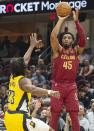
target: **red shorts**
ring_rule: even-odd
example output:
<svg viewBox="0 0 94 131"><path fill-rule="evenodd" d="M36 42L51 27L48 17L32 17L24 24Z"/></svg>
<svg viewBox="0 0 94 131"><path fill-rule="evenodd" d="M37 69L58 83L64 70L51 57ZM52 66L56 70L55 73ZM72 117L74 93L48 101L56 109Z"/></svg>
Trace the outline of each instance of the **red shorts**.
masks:
<svg viewBox="0 0 94 131"><path fill-rule="evenodd" d="M79 106L78 102L77 91L77 87L75 82L71 83L68 82L68 83L63 82L65 83L57 83L53 81L52 84L52 90L59 91L60 93L60 97L61 98L57 99L53 97L51 97L51 108L53 108L53 110L57 112L62 111L63 103L66 107L66 110L67 112L72 111L79 111L79 108L78 104Z"/></svg>

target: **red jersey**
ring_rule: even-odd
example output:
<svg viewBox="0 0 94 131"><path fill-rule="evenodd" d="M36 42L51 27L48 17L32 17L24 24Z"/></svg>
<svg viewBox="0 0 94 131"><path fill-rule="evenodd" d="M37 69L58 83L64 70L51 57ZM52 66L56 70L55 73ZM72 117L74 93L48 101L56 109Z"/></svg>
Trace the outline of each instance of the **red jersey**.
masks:
<svg viewBox="0 0 94 131"><path fill-rule="evenodd" d="M54 65L53 80L58 82L67 81L75 81L75 79L78 69L79 62L79 58L78 57L75 49L71 48L71 49L68 53L63 47L62 50L59 56L53 60Z"/></svg>

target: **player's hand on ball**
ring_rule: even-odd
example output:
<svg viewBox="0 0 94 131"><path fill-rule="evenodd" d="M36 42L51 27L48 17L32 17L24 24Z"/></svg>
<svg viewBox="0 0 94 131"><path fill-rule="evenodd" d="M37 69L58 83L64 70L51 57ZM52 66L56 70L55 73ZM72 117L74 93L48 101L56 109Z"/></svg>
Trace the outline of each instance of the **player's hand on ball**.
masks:
<svg viewBox="0 0 94 131"><path fill-rule="evenodd" d="M34 46L35 48L40 42L41 44L42 40L37 40L37 34L36 33L32 33L30 37L30 45Z"/></svg>
<svg viewBox="0 0 94 131"><path fill-rule="evenodd" d="M64 17L58 16L59 20L62 20L63 21L69 17L69 15Z"/></svg>
<svg viewBox="0 0 94 131"><path fill-rule="evenodd" d="M60 94L59 91L52 91L51 89L50 96L52 96L59 99L60 98Z"/></svg>
<svg viewBox="0 0 94 131"><path fill-rule="evenodd" d="M73 17L74 21L77 21L78 20L79 12L79 8L77 8L76 11L73 11Z"/></svg>

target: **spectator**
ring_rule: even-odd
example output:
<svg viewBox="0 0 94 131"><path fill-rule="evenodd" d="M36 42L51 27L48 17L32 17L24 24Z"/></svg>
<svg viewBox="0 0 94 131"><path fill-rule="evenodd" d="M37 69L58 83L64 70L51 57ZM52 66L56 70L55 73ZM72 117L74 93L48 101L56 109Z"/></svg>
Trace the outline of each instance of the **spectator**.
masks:
<svg viewBox="0 0 94 131"><path fill-rule="evenodd" d="M31 113L29 114L32 114L32 117L39 118L40 112L40 110L39 110L41 106L41 103L39 99L35 99L37 100L33 99L30 105L30 111Z"/></svg>
<svg viewBox="0 0 94 131"><path fill-rule="evenodd" d="M80 88L78 92L78 96L79 102L83 104L85 107L85 100L86 102L85 98L86 92L83 88Z"/></svg>
<svg viewBox="0 0 94 131"><path fill-rule="evenodd" d="M79 74L80 75L84 75L87 79L87 75L88 76L93 73L94 69L94 66L90 64L89 60L88 59L84 59L83 64L83 66Z"/></svg>
<svg viewBox="0 0 94 131"><path fill-rule="evenodd" d="M39 58L38 61L38 65L35 67L42 69L40 68L45 69L46 69L46 65L44 64L44 60Z"/></svg>
<svg viewBox="0 0 94 131"><path fill-rule="evenodd" d="M92 89L94 89L94 74L91 74L91 75L87 77L87 78L90 83Z"/></svg>
<svg viewBox="0 0 94 131"><path fill-rule="evenodd" d="M35 75L36 67L35 65L31 65L29 68L29 69L31 72L31 76L33 77Z"/></svg>
<svg viewBox="0 0 94 131"><path fill-rule="evenodd" d="M72 126L72 122L71 119L69 115L69 113L67 113L66 117L66 121L64 129L64 131L72 131L72 127L71 129Z"/></svg>
<svg viewBox="0 0 94 131"><path fill-rule="evenodd" d="M2 103L1 101L3 107L5 104L6 102L7 104L7 89L6 85L2 84L1 87L1 91Z"/></svg>
<svg viewBox="0 0 94 131"><path fill-rule="evenodd" d="M84 105L86 109L89 109L90 107L90 102L93 97L94 90L92 89L90 89L90 84L87 80L85 84L84 82L84 84L81 88L80 86L79 95L79 101L83 102Z"/></svg>
<svg viewBox="0 0 94 131"><path fill-rule="evenodd" d="M46 118L47 114L46 116L47 111L45 109L41 111L40 120L44 121L45 122L46 122Z"/></svg>
<svg viewBox="0 0 94 131"><path fill-rule="evenodd" d="M89 124L88 120L84 117L85 111L84 107L81 105L79 105L79 113L78 114L80 126L80 131L89 131ZM70 117L68 113L66 117L65 131L72 131L71 126L72 126L72 122Z"/></svg>
<svg viewBox="0 0 94 131"><path fill-rule="evenodd" d="M2 109L2 104L0 104L0 124L4 118L4 113Z"/></svg>
<svg viewBox="0 0 94 131"><path fill-rule="evenodd" d="M23 36L19 36L14 44L14 45L17 49L18 51L19 49L19 54L22 58L23 57L27 49L27 45L26 44L24 41Z"/></svg>
<svg viewBox="0 0 94 131"><path fill-rule="evenodd" d="M94 98L92 100L91 98L90 106L93 102L94 104Z"/></svg>
<svg viewBox="0 0 94 131"><path fill-rule="evenodd" d="M78 115L81 128L82 127L86 130L84 131L89 131L89 124L88 120L84 117L85 113L85 109L84 106L80 105L79 106L79 111Z"/></svg>
<svg viewBox="0 0 94 131"><path fill-rule="evenodd" d="M7 57L10 57L10 46L11 42L9 41L8 36L5 36L3 41L2 42L2 49L5 49L3 48L7 49L8 55Z"/></svg>
<svg viewBox="0 0 94 131"><path fill-rule="evenodd" d="M87 116L89 123L89 131L94 131L94 102L92 102L91 105L91 110L87 115Z"/></svg>
<svg viewBox="0 0 94 131"><path fill-rule="evenodd" d="M10 61L6 61L8 62L5 62L4 67L4 71L3 69L4 72L5 77L6 76L10 76Z"/></svg>
<svg viewBox="0 0 94 131"><path fill-rule="evenodd" d="M90 54L88 54L87 50L89 49L85 49L81 55L80 58L80 65L82 65L84 60L85 59L91 60L90 59Z"/></svg>
<svg viewBox="0 0 94 131"><path fill-rule="evenodd" d="M7 102L4 106L3 111L4 109L4 114L7 110L8 112L8 104Z"/></svg>
<svg viewBox="0 0 94 131"><path fill-rule="evenodd" d="M38 81L38 86L41 87L45 84L46 84L46 80L44 76L40 74L42 73L39 71L41 70L37 69L34 77L32 77L31 81L32 79L32 83L35 79L36 80Z"/></svg>
<svg viewBox="0 0 94 131"><path fill-rule="evenodd" d="M46 79L47 81L48 79L48 74L47 70L43 67L42 66L39 68L41 73Z"/></svg>
<svg viewBox="0 0 94 131"><path fill-rule="evenodd" d="M90 100L94 98L94 89L91 88L91 84L87 81L88 82L84 84L84 88L86 92L86 96L88 96ZM90 104L90 103L89 102L89 104Z"/></svg>
<svg viewBox="0 0 94 131"><path fill-rule="evenodd" d="M46 116L46 122L48 125L51 118L50 105L47 109Z"/></svg>
<svg viewBox="0 0 94 131"><path fill-rule="evenodd" d="M62 117L60 115L58 122L58 127L57 131L64 131L65 122L64 121ZM46 118L46 123L49 124L51 117L50 106L47 108L46 115L47 113Z"/></svg>

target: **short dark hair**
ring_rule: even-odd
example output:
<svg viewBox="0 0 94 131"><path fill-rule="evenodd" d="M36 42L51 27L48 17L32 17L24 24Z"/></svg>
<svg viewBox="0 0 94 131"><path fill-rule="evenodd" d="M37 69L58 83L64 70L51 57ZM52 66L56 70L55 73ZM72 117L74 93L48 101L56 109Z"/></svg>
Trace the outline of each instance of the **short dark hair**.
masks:
<svg viewBox="0 0 94 131"><path fill-rule="evenodd" d="M24 75L25 71L24 73L25 66L26 67L24 62L24 58L22 57L18 57L20 58L12 58L12 60L10 62L11 68L11 72L14 78L15 77L20 75Z"/></svg>
<svg viewBox="0 0 94 131"><path fill-rule="evenodd" d="M70 34L72 36L73 42L75 40L74 37L74 35L70 32L62 32L64 33L60 33L60 35L59 40L62 45L62 39L65 34Z"/></svg>

